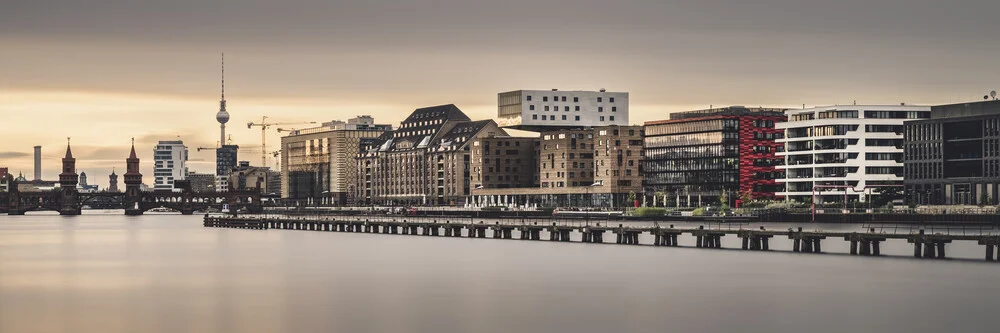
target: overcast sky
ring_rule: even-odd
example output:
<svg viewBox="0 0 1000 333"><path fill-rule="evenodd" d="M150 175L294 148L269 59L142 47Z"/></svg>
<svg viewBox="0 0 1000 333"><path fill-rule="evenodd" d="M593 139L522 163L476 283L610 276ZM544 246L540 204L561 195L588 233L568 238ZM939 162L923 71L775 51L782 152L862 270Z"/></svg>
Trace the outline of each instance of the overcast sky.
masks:
<svg viewBox="0 0 1000 333"><path fill-rule="evenodd" d="M195 152L197 146L214 146L218 136L219 55L226 52L228 110L232 115L229 130L245 158L259 161L260 131L247 129L246 122L266 115L277 121L326 121L370 113L380 122L395 124L417 107L453 103L477 119L496 116L496 93L518 89L609 90L630 92L633 122L666 118L669 112L724 105L773 106L830 105L838 102L936 104L976 100L1000 86L1000 1L856 0L720 0L596 1L510 0L489 2L465 0L376 0L358 1L306 0L183 0L161 1L98 0L7 0L0 11L0 105L5 125L0 133L0 165L31 173L31 145L45 146L45 178L55 179L67 136L72 136L79 167L104 186L111 167L123 168L130 138L136 138L140 155L148 160L156 140L181 138L192 148L192 170L212 172L215 155ZM270 132L268 151L278 150L278 135Z"/></svg>

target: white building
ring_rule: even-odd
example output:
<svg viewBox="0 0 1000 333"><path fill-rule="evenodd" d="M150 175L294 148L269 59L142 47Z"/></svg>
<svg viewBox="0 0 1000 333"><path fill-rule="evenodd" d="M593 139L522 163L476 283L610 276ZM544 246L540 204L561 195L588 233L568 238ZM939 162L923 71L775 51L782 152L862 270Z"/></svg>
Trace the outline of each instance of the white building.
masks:
<svg viewBox="0 0 1000 333"><path fill-rule="evenodd" d="M629 96L627 92L607 92L603 89L599 91L560 91L556 89L550 90L520 90L502 93L498 93L498 118L497 123L502 127L526 130L537 130L546 128L573 127L590 127L615 125L624 126L629 125Z"/></svg>
<svg viewBox="0 0 1000 333"><path fill-rule="evenodd" d="M154 190L171 190L174 186L174 181L179 180L184 180L188 173L188 169L186 165L188 158L188 148L184 146L183 141L177 140L173 141L159 141L154 150L154 182L153 186Z"/></svg>
<svg viewBox="0 0 1000 333"><path fill-rule="evenodd" d="M838 105L836 106L786 110L788 121L776 124L776 128L785 130L785 138L777 141L785 144L784 151L776 154L785 158L785 165L776 167L785 171L785 178L777 181L785 184L785 191L776 194L789 200L809 201L815 189L817 203L843 201L846 194L848 201L854 200L865 201L867 195L878 192L881 185L903 185L903 123L907 120L930 118L930 107L924 106L893 105L883 106Z"/></svg>

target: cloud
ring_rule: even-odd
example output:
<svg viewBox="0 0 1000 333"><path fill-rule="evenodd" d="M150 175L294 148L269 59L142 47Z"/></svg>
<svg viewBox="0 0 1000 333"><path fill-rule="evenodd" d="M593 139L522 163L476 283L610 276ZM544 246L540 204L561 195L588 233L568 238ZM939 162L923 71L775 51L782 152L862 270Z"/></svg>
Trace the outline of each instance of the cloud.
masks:
<svg viewBox="0 0 1000 333"><path fill-rule="evenodd" d="M0 158L22 158L31 156L31 154L22 152L10 151L2 151L4 152L0 152Z"/></svg>

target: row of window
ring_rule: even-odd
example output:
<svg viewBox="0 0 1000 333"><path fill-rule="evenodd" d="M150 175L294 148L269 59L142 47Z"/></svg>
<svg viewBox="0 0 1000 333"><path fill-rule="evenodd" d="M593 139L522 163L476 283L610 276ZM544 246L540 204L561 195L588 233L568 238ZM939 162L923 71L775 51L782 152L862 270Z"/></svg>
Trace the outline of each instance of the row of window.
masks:
<svg viewBox="0 0 1000 333"><path fill-rule="evenodd" d="M752 123L754 127L763 128L774 128L775 124L775 120L754 120Z"/></svg>
<svg viewBox="0 0 1000 333"><path fill-rule="evenodd" d="M858 110L840 111L833 110L835 111L824 111L818 113L819 119L824 119L845 118L858 118Z"/></svg>
<svg viewBox="0 0 1000 333"><path fill-rule="evenodd" d="M541 115L541 120L547 120L552 121L559 120L556 115L549 116L545 115ZM608 116L607 121L615 121L615 116ZM581 116L574 116L574 121L581 121ZM606 121L606 117L604 116L600 116L598 121ZM567 115L562 115L560 120L568 120ZM532 120L538 120L538 115L534 114L532 116Z"/></svg>
<svg viewBox="0 0 1000 333"><path fill-rule="evenodd" d="M685 133L704 132L730 130L734 131L739 129L739 121L736 119L714 119L707 120L673 123L652 125L646 126L646 136L652 136L678 134Z"/></svg>
<svg viewBox="0 0 1000 333"><path fill-rule="evenodd" d="M907 163L905 166L905 171L904 175L906 179L934 179L941 178L943 174L943 163L939 162L931 162L929 163Z"/></svg>
<svg viewBox="0 0 1000 333"><path fill-rule="evenodd" d="M567 100L567 96L552 96L552 101L555 102L559 101L566 102ZM549 96L542 96L542 102L548 102L550 98ZM615 97L609 97L608 100L609 103L615 103ZM532 101L533 97L531 95L527 95L526 98L527 101ZM572 100L573 102L578 103L579 101L579 97L573 97ZM597 97L597 102L603 102L603 97Z"/></svg>
<svg viewBox="0 0 1000 333"><path fill-rule="evenodd" d="M921 119L930 118L930 111L864 111L864 118L889 119Z"/></svg>
<svg viewBox="0 0 1000 333"><path fill-rule="evenodd" d="M552 106L550 109L550 106L544 106L543 110L546 111L559 111L559 106ZM535 105L529 105L529 110L533 111L536 110ZM563 111L568 112L570 111L570 107L565 105ZM573 111L581 111L581 110L580 106L575 106ZM614 106L611 108L611 112L617 112L617 108L618 107ZM598 112L604 112L604 108L602 107L598 107Z"/></svg>
<svg viewBox="0 0 1000 333"><path fill-rule="evenodd" d="M735 141L739 139L739 134L735 132L708 132L702 133L678 135L653 136L645 138L645 146L650 148L661 147L697 145L718 144L726 141Z"/></svg>

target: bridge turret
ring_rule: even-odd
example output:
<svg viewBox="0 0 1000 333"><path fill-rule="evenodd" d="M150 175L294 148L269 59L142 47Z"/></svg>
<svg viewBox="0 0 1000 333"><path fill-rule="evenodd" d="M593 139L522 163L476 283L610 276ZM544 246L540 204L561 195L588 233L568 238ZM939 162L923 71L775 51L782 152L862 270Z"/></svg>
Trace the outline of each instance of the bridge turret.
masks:
<svg viewBox="0 0 1000 333"><path fill-rule="evenodd" d="M141 191L142 179L142 175L139 171L139 159L136 154L134 146L134 138L133 140L130 154L126 161L127 165L127 169L124 175L125 191L125 195L124 202L126 211L126 215L142 215L141 199L142 195Z"/></svg>
<svg viewBox="0 0 1000 333"><path fill-rule="evenodd" d="M79 178L76 172L75 163L75 159L72 155L71 148L68 141L67 146L66 154L62 161L62 173L59 174L59 181L60 185L63 189L70 188L70 187L75 189L78 183Z"/></svg>
<svg viewBox="0 0 1000 333"><path fill-rule="evenodd" d="M62 171L59 175L60 191L59 195L60 205L59 211L61 215L81 215L81 208L78 199L78 193L77 186L79 178L76 172L75 163L75 159L72 155L69 139L67 137L67 147L66 154L62 160Z"/></svg>

